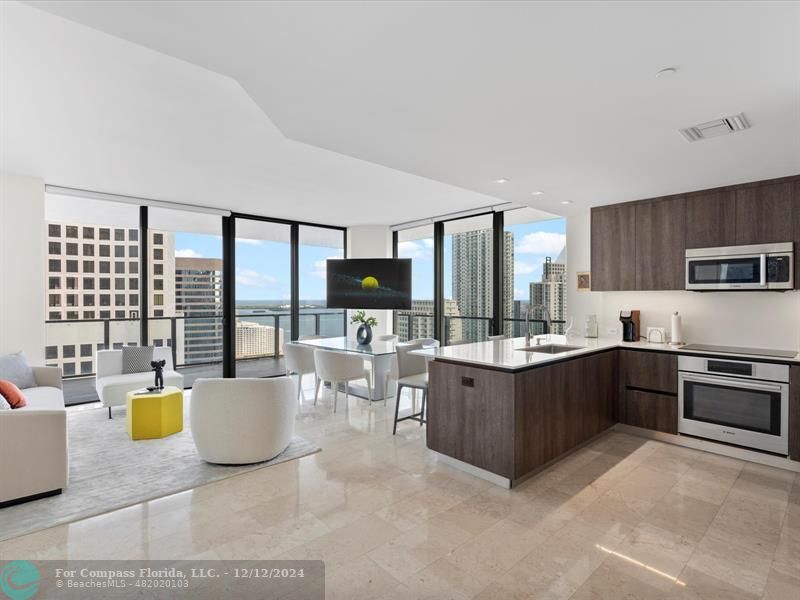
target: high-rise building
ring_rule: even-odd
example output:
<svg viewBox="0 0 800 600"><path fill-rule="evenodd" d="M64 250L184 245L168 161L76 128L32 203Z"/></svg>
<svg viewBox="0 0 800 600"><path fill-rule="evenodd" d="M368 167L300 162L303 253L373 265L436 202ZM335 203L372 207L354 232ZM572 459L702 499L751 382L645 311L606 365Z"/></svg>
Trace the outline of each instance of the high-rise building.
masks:
<svg viewBox="0 0 800 600"><path fill-rule="evenodd" d="M452 287L453 295L462 316L492 316L493 277L492 262L492 229L482 229L452 234ZM490 331L485 320L463 319L461 340L478 341L485 338ZM506 231L504 235L504 250L503 263L504 273L513 273L514 256L512 232ZM504 277L503 315L511 314L513 307L513 277Z"/></svg>
<svg viewBox="0 0 800 600"><path fill-rule="evenodd" d="M433 300L413 300L411 311L398 311L397 318L396 333L400 341L406 341L419 338L434 338ZM457 340L462 338L462 319L447 319L448 326L447 340ZM460 316L458 305L454 299L445 299L444 304L444 317L456 317Z"/></svg>
<svg viewBox="0 0 800 600"><path fill-rule="evenodd" d="M542 278L540 282L531 282L530 287L530 305L544 305L548 310L553 321L564 321L566 316L566 275L565 252L563 249L554 262L548 256L543 266ZM553 326L553 333L564 333L564 325L556 322Z"/></svg>
<svg viewBox="0 0 800 600"><path fill-rule="evenodd" d="M237 359L244 358L251 358L267 356L274 356L276 353L275 340L275 330L274 326L264 325L254 322L237 320L236 325L236 355ZM279 355L284 344L284 331L281 327L278 331L278 353Z"/></svg>
<svg viewBox="0 0 800 600"><path fill-rule="evenodd" d="M178 313L182 313L184 324L184 334L183 355L185 364L215 362L222 361L223 326L222 321L222 271L223 263L222 259L175 257L175 308ZM161 299L154 295L154 308Z"/></svg>
<svg viewBox="0 0 800 600"><path fill-rule="evenodd" d="M140 250L139 229L101 225L88 225L75 222L50 221L47 225L47 273L46 344L45 353L47 365L60 367L65 376L95 373L95 352L106 347L106 333L109 337L108 346L112 348L138 344L140 332ZM174 241L171 234L163 234L160 241L165 253L174 256ZM161 292L170 306L174 305L174 278ZM150 232L150 245L154 247L156 233ZM107 329L103 321L114 321Z"/></svg>

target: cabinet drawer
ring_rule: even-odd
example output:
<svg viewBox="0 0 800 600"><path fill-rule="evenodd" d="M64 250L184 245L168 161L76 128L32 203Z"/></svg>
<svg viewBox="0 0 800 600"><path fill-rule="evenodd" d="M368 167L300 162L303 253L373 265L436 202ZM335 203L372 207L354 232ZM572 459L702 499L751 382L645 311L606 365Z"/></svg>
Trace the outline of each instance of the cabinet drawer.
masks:
<svg viewBox="0 0 800 600"><path fill-rule="evenodd" d="M621 354L621 379L624 387L633 387L651 391L677 394L677 355L652 351L623 350Z"/></svg>
<svg viewBox="0 0 800 600"><path fill-rule="evenodd" d="M652 430L675 434L677 433L678 411L676 396L660 394L628 389L625 396L627 424Z"/></svg>

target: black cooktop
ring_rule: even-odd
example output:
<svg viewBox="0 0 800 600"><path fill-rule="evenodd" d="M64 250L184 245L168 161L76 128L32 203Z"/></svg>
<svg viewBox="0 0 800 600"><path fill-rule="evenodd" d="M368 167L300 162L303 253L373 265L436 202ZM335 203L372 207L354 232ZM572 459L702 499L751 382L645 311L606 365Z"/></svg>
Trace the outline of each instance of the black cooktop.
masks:
<svg viewBox="0 0 800 600"><path fill-rule="evenodd" d="M793 358L797 355L796 351L775 350L769 349L738 347L700 344L689 344L678 347L684 350L713 352L772 357L781 358Z"/></svg>

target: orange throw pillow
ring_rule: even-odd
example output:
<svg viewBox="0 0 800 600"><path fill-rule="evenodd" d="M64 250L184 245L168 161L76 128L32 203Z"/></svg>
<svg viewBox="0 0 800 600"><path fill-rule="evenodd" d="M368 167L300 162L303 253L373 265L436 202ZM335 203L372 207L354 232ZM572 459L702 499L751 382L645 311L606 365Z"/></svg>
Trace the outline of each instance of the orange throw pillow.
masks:
<svg viewBox="0 0 800 600"><path fill-rule="evenodd" d="M6 400L12 409L25 407L27 403L24 396L19 388L15 384L10 381L0 379L0 393Z"/></svg>

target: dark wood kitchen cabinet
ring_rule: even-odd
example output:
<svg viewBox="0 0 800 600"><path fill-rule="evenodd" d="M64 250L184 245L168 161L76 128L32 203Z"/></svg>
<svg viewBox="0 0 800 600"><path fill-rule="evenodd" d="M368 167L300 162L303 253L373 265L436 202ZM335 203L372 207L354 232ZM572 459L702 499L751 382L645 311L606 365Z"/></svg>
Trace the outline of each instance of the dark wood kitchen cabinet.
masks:
<svg viewBox="0 0 800 600"><path fill-rule="evenodd" d="M678 355L664 352L621 349L619 353L619 391L615 413L616 418L619 422L640 427L670 432L677 427ZM671 403L664 399L670 396L675 402L673 422ZM641 392L644 394L630 394L630 392Z"/></svg>
<svg viewBox="0 0 800 600"><path fill-rule="evenodd" d="M796 182L791 181L776 183L765 183L761 185L751 186L736 190L735 195L736 225L736 244L761 244L794 241L794 195Z"/></svg>
<svg viewBox="0 0 800 600"><path fill-rule="evenodd" d="M730 191L712 191L693 194L686 196L685 217L685 248L706 248L732 245L736 243L736 215L734 199L734 193Z"/></svg>
<svg viewBox="0 0 800 600"><path fill-rule="evenodd" d="M519 371L510 372L436 359L429 363L429 393L427 409L427 445L430 449L501 476L514 482L521 479L614 425L613 410L618 390L618 351L612 349Z"/></svg>
<svg viewBox="0 0 800 600"><path fill-rule="evenodd" d="M597 291L685 289L685 249L736 245L777 243L794 241L796 247L800 247L800 175L771 180L760 181L665 197L596 207L591 210L591 253L592 289ZM795 260L795 287L800 287L800 260Z"/></svg>
<svg viewBox="0 0 800 600"><path fill-rule="evenodd" d="M635 236L636 218L636 208L632 203L591 208L591 256L592 290L597 291L620 290L636 290L636 240Z"/></svg>
<svg viewBox="0 0 800 600"><path fill-rule="evenodd" d="M634 426L677 435L678 413L678 407L677 396L630 389L625 392L626 414L626 424Z"/></svg>
<svg viewBox="0 0 800 600"><path fill-rule="evenodd" d="M636 290L676 290L685 289L685 199L681 196L636 203L636 226L635 230L636 252Z"/></svg>

